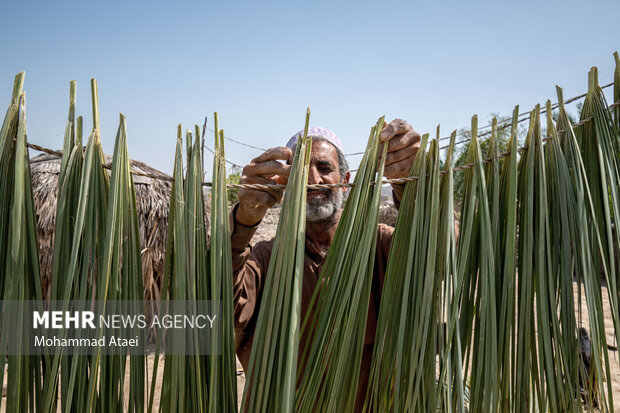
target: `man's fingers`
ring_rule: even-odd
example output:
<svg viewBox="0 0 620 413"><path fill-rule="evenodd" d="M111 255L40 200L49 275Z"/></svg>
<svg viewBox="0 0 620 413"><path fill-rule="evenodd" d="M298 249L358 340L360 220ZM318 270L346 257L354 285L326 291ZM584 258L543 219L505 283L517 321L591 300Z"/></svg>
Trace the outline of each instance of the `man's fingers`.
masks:
<svg viewBox="0 0 620 413"><path fill-rule="evenodd" d="M278 183L273 179L266 178L259 176L243 176L240 180L241 185L242 184L252 184L273 185L278 185ZM282 190L279 191L282 192Z"/></svg>
<svg viewBox="0 0 620 413"><path fill-rule="evenodd" d="M292 152L289 148L283 147L277 147L268 150L256 158L248 165L244 167L240 181L241 184L251 184L274 185L278 184L274 178L275 177L284 184L287 180L291 169L291 165L286 165L281 162L292 158ZM267 209L271 207L277 202L281 202L283 194L283 190L270 188L259 189L245 188L241 187L238 191L237 197L240 205L236 217L242 225L253 225L262 219Z"/></svg>
<svg viewBox="0 0 620 413"><path fill-rule="evenodd" d="M244 188L240 188L239 192L243 191L242 197L245 196L249 198L255 197L258 203L264 202L265 200L269 201L269 199L264 196L269 194L273 199L269 206L273 205L273 202L280 202L283 195L283 189L276 189L268 188L262 189ZM275 180L257 176L244 176L239 183L246 184L277 185Z"/></svg>
<svg viewBox="0 0 620 413"><path fill-rule="evenodd" d="M395 162L390 165L385 167L384 172L384 176L388 179L395 179L407 177L411 166L411 162Z"/></svg>
<svg viewBox="0 0 620 413"><path fill-rule="evenodd" d="M386 156L385 163L386 167L397 162L405 160L409 158L413 158L418 151L419 147L409 146L394 152L389 152Z"/></svg>
<svg viewBox="0 0 620 413"><path fill-rule="evenodd" d="M285 180L287 179L291 169L291 165L287 165L279 161L291 159L292 153L291 149L284 147L276 147L268 150L256 158L252 160L252 162L244 167L243 174L245 176L255 176L272 177L276 175L280 176Z"/></svg>
<svg viewBox="0 0 620 413"><path fill-rule="evenodd" d="M275 160L266 160L268 161L257 162L259 163L253 162L246 166L243 171L243 175L248 176L257 176L270 177L275 175L288 177L291 169L291 165L286 165L279 161Z"/></svg>
<svg viewBox="0 0 620 413"><path fill-rule="evenodd" d="M258 163L270 160L287 160L292 158L293 154L291 149L286 147L276 147L267 150L262 154L252 160L252 163Z"/></svg>
<svg viewBox="0 0 620 413"><path fill-rule="evenodd" d="M380 141L386 141L392 138L397 135L401 135L413 130L412 126L402 119L395 119L386 126L385 126L380 134Z"/></svg>
<svg viewBox="0 0 620 413"><path fill-rule="evenodd" d="M397 151L407 147L413 146L420 143L421 139L421 134L413 130L403 135L397 136L391 139L387 142L388 146L388 153Z"/></svg>
<svg viewBox="0 0 620 413"><path fill-rule="evenodd" d="M403 135L397 136L391 139L387 142L388 146L388 153L395 152L404 149L408 147L416 147L416 152L421 140L421 136L417 131L413 131L413 130ZM382 142L379 152L380 158L383 153L383 146L386 142Z"/></svg>
<svg viewBox="0 0 620 413"><path fill-rule="evenodd" d="M382 145L388 145L385 163L384 175L389 179L403 178L407 176L411 168L411 166L420 147L421 137L419 133L413 130L404 134L395 136L387 142L383 142Z"/></svg>

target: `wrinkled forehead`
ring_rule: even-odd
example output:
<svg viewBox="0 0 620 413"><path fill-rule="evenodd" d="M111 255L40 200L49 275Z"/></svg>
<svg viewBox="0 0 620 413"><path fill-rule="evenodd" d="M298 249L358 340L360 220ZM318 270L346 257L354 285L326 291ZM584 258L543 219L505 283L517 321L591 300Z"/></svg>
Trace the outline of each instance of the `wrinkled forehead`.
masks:
<svg viewBox="0 0 620 413"><path fill-rule="evenodd" d="M334 145L327 141L321 138L312 141L311 159L310 160L311 163L322 162L331 162L335 165L339 164L338 163L338 149Z"/></svg>
<svg viewBox="0 0 620 413"><path fill-rule="evenodd" d="M311 164L319 162L329 162L335 165L338 165L338 151L337 147L330 142L321 137L313 137L312 144L310 159ZM294 153L296 145L293 145L291 149ZM291 157L287 162L289 165L292 161Z"/></svg>

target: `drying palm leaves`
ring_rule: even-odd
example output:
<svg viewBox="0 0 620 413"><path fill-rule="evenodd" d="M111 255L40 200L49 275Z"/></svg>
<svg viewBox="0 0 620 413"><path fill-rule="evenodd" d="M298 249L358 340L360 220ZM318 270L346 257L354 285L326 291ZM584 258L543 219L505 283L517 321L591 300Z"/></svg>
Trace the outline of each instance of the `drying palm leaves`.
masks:
<svg viewBox="0 0 620 413"><path fill-rule="evenodd" d="M0 131L0 169L3 184L0 188L0 228L0 268L5 269L10 256L9 241L9 231L11 204L13 197L13 184L15 177L15 147L18 125L18 119L20 107L20 100L22 96L25 72L21 72L15 77L12 97ZM6 276L0 279L0 293L4 298L4 293L6 281Z"/></svg>
<svg viewBox="0 0 620 413"><path fill-rule="evenodd" d="M19 326L24 326L29 315L25 309L29 300L41 300L42 296L38 260L38 247L35 212L32 192L29 160L26 137L26 109L25 94L22 89L24 72L16 76L12 99L0 135L0 168L3 173L3 187L0 197L1 216L0 235L1 263L3 267L2 300L19 300L23 305L18 317L8 317L4 312L1 327L5 332L18 331ZM43 370L40 356L8 355L6 407L7 411L24 411L35 406L34 395L41 392ZM10 338L14 340L24 340L16 346L28 346L27 340L31 339L33 332L28 332ZM4 333L0 366L4 372L6 356L6 339L8 334ZM36 407L40 408L40 398L36 397Z"/></svg>
<svg viewBox="0 0 620 413"><path fill-rule="evenodd" d="M306 115L304 133L298 139L277 230L273 249L266 277L262 303L259 311L255 336L253 342L242 402L242 411L255 412L292 412L294 407L296 377L300 328L301 285L303 274L306 221L305 217L306 191L310 159L311 139L307 137L310 113L309 108Z"/></svg>
<svg viewBox="0 0 620 413"><path fill-rule="evenodd" d="M451 201L434 181L433 157L425 151L425 139L410 173L418 179L408 183L402 201L386 275L366 405L370 411L461 411L466 407L471 411L578 411L596 406L603 411L613 411L599 273L605 274L615 327L617 332L617 277L613 257L617 249L614 228L616 223L618 134L593 73L582 116L579 147L559 93L560 105L557 126L551 121L551 107L548 103L547 143L543 143L539 107L532 112L524 151L517 171L517 109L513 115L510 153L500 156L496 145L497 123L493 121L487 157L483 164L477 137L477 121L474 117L467 164L456 262L450 260L450 220L443 207ZM584 288L588 320L576 319L575 293L579 298ZM584 330L592 335L592 358L585 361L581 355ZM439 210L442 214L439 241L421 229L434 225ZM430 247L439 259L435 262L427 257L429 241L437 242ZM448 151L444 181L449 177L452 151ZM427 278L429 269L435 268L436 273ZM600 189L591 192L592 184Z"/></svg>
<svg viewBox="0 0 620 413"><path fill-rule="evenodd" d="M510 404L514 399L511 386L514 382L514 365L515 359L512 345L515 335L514 325L515 321L516 261L517 205L517 131L518 107L515 107L512 118L510 139L508 145L510 152L509 156L500 161L496 139L496 121L494 117L491 139L488 156L492 159L484 171L487 176L487 187L491 192L490 202L491 220L493 230L494 248L494 263L496 267L496 288L495 292L497 300L496 308L499 333L497 356L499 384L498 385L500 410L510 410ZM501 173L497 173L501 167Z"/></svg>
<svg viewBox="0 0 620 413"><path fill-rule="evenodd" d="M71 81L70 86L70 98L69 113L64 135L63 150L59 179L56 215L56 226L52 275L50 295L50 299L57 300L63 300L62 293L67 282L66 278L70 265L70 255L62 252L70 249L74 230L74 218L77 214L83 157L82 144L82 117L78 118L76 123L75 111L76 93L76 81ZM74 297L76 291L72 291L71 299L79 297L79 293Z"/></svg>
<svg viewBox="0 0 620 413"><path fill-rule="evenodd" d="M614 411L609 349L620 340L620 270L617 259L620 239L620 59L617 53L612 105L608 105L593 68L578 126L571 125L560 87L556 123L548 101L546 128L542 127L540 106L531 111L523 149L518 149L518 107L509 123L492 122L487 152L478 133L477 117L473 118L466 165L454 167L455 132L451 137L445 161L440 160L439 140L424 135L405 187L392 240L382 292L365 403L365 411L527 412L532 411ZM152 376L147 374L144 355L67 354L61 347L45 356L15 355L7 349L25 347L32 333L8 335L25 323L26 313L8 318L6 302L52 299L67 307L78 300L108 303L125 300L141 303L143 292L136 200L128 153L125 117L121 116L109 178L105 168L100 136L96 82L92 82L93 126L85 150L82 146L82 120L75 115L76 85L72 81L59 177L52 276L48 297L43 297L38 265L39 252L26 135L24 74L16 75L12 98L0 132L0 252L0 298L4 299L0 342L6 411L153 411L160 351L166 346L159 411L237 412L230 232L226 188L224 136L216 120L210 240L206 233L200 129L187 133L184 145L179 126L168 225L163 297L197 307L210 300L219 315L211 336L158 331ZM384 119L374 127L322 271L306 320L300 320L300 285L303 272L306 188L311 142L306 133L298 141L261 302L243 399L242 410L254 412L352 411L356 403L373 278L380 190L385 156L381 156L378 138ZM454 206L454 173L465 174L462 204ZM511 126L508 153L499 153L499 130ZM611 324L604 319L605 298L611 309ZM305 348L298 348L302 333L307 338ZM147 400L147 375L153 378Z"/></svg>
<svg viewBox="0 0 620 413"><path fill-rule="evenodd" d="M460 335L458 317L458 301L449 299L451 292L458 289L456 274L456 226L454 212L454 176L453 161L456 132L452 132L444 167L444 175L441 179L440 200L441 210L437 245L440 251L437 257L438 268L436 272L439 278L435 282L437 286L443 284L443 290L439 295L439 318L444 320L445 329L439 326L438 337L438 353L440 357L440 373L438 382L439 386L435 389L437 410L449 411L463 411L466 398L462 367L462 347L460 341ZM436 133L439 139L439 126Z"/></svg>
<svg viewBox="0 0 620 413"><path fill-rule="evenodd" d="M211 272L209 292L211 300L219 300L221 304L221 321L217 334L212 335L212 349L217 346L216 340L220 342L221 350L221 355L215 352L210 356L211 369L209 379L209 411L230 412L237 412L237 386L235 353L231 350L235 348L234 333L234 313L232 283L232 264L230 232L227 198L224 141L224 131L219 129L217 112L215 114L215 152L214 156L211 220L210 265ZM197 158L198 144L193 151Z"/></svg>
<svg viewBox="0 0 620 413"><path fill-rule="evenodd" d="M182 130L180 124L178 128L172 193L169 220L169 236L167 248L165 288L169 288L169 297L173 300L194 302L208 299L207 282L209 273L202 185L202 164L197 137L194 149L192 145L192 135L188 131L186 148L188 159L187 176L183 178L182 139ZM207 396L208 366L205 362L205 357L197 354L184 355L185 339L198 340L197 336L186 337L185 334L169 334L167 338L167 346L171 351L166 356L164 370L164 380L165 384L162 388L160 411L207 411L208 401Z"/></svg>
<svg viewBox="0 0 620 413"><path fill-rule="evenodd" d="M620 212L620 170L619 166L620 154L619 130L613 125L612 117L602 91L598 84L597 69L590 70L588 92L581 113L582 124L576 129L576 137L582 155L587 198L590 214L582 224L589 224L588 253L592 258L593 262L589 269L595 269L589 273L584 273L585 294L588 302L588 315L593 346L591 355L595 361L590 371L583 380L592 385L592 390L587 392L586 399L602 398L602 408L613 410L613 400L609 395L609 407L605 404L604 391L611 395L611 374L609 370L601 292L601 279L600 274L604 274L616 337L616 342L620 338L618 282L620 273L616 259L620 242L620 235L618 231Z"/></svg>
<svg viewBox="0 0 620 413"><path fill-rule="evenodd" d="M82 141L82 118L78 117L76 122L75 112L76 92L76 82L72 81L70 85L70 101L68 118L65 130L63 149L59 179L56 215L56 226L52 274L50 293L50 299L62 301L66 284L70 282L68 278L71 265L71 255L64 252L71 250L75 227L75 218L78 213L78 205L83 158ZM87 374L86 357L79 357L73 358L69 355L61 357L61 370L73 373L60 376L60 385L62 409L68 411L67 404L72 404L75 409L84 409L86 401L86 384L83 380L78 382L75 390L75 377L80 370L80 374ZM49 374L46 379L46 387L47 411L55 410L57 378L55 374ZM71 288L70 299L78 299L82 295L86 297L87 289L78 277L75 288ZM81 397L69 397L70 389L74 389ZM74 379L71 386L69 383L71 375ZM84 281L88 282L87 277L81 277Z"/></svg>
<svg viewBox="0 0 620 413"><path fill-rule="evenodd" d="M582 255L590 252L579 244L588 239L587 214L581 171L583 167L574 135L563 104L561 92L559 92L560 111L558 115L558 128L562 128L562 138L551 119L551 103L547 101L547 130L550 140L546 147L545 156L548 199L548 211L558 211L548 216L550 245L555 247L550 249L551 270L550 285L556 293L560 311L553 311L550 332L553 334L557 353L556 359L562 363L555 363L555 369L551 368L552 356L547 348L545 356L548 360L546 374L550 385L550 379L564 381L563 385L548 389L549 403L565 411L580 411L580 395L579 380L584 374L584 360L579 356L581 348L575 337L579 337L578 322L575 313L573 278L579 279L578 290L582 283L588 284L593 277L587 275L594 273L592 266L592 257ZM593 405L594 399L588 398L588 404ZM575 271L571 270L573 258L575 263Z"/></svg>
<svg viewBox="0 0 620 413"><path fill-rule="evenodd" d="M144 290L142 281L140 247L136 203L133 180L131 176L127 144L125 117L120 114L120 124L116 140L112 167L102 260L97 280L97 291L96 299L101 303L105 303L109 300L122 300L140 303ZM99 368L99 388L96 394L96 381L91 379L89 383L89 411L96 405L98 410L109 411L124 409L131 412L144 410L144 379L145 355L131 355L129 369L130 378L129 395L118 390L124 388L126 360L125 354L103 357L98 354L93 358L90 373L96 375ZM145 340L144 333L140 339Z"/></svg>
<svg viewBox="0 0 620 413"><path fill-rule="evenodd" d="M393 237L383 291L376 336L367 405L370 411L386 411L392 407L396 411L419 410L421 406L434 406L436 397L435 362L434 358L438 325L435 321L440 314L441 283L444 269L450 271L453 251L450 239L440 240L437 235L452 233L446 229L443 233L438 230L440 225L449 225L454 221L446 215L447 208L439 209L440 195L448 196L445 185L440 184L438 141L433 140L427 152L428 135L424 135L419 151L411 170L411 175L419 178L407 184L401 202L401 210ZM415 314L411 307L418 302L425 302L420 306L422 312ZM397 334L393 334L393 321L398 325ZM451 164L451 152L447 161L448 168ZM444 182L452 177L444 174ZM439 244L443 252L437 254ZM444 198L446 208L450 202ZM415 255L413 251L426 251ZM425 357L427 352L434 357Z"/></svg>
<svg viewBox="0 0 620 413"><path fill-rule="evenodd" d="M477 116L472 121L472 137L467 160L473 167L465 171L465 195L463 199L461 227L458 246L458 272L457 281L462 288L460 330L464 347L464 377L471 376L471 389L470 402L473 411L494 411L499 399L498 339L496 332L498 326L496 265L493 241L494 237L491 212L498 208L499 196L490 197L484 172L482 156L477 137ZM490 182L497 181L497 168L493 167ZM489 150L495 150L492 141Z"/></svg>
<svg viewBox="0 0 620 413"><path fill-rule="evenodd" d="M581 114L581 122L591 118L591 122L587 122L577 128L577 139L580 143L594 210L594 223L598 229L600 238L602 260L596 260L596 268L599 273L604 272L607 285L616 335L616 339L620 341L620 315L618 306L619 292L617 284L620 280L620 269L614 258L614 253L620 243L620 231L618 231L620 212L620 147L619 130L614 124L604 95L598 84L598 75L595 67L590 72L588 94L585 99ZM620 61L617 62L616 74L620 71ZM619 86L617 82L615 94ZM600 288L600 283L595 286Z"/></svg>
<svg viewBox="0 0 620 413"><path fill-rule="evenodd" d="M300 375L300 385L297 393L296 410L302 412L318 411L322 412L351 411L355 405L363 348L377 238L378 210L381 189L379 185L371 186L372 181L382 181L387 144L379 164L379 136L384 122L381 117L371 131L366 151L355 178L355 185L348 198L342 213L339 225L321 272L321 283L317 288L311 302L316 304L315 312L308 311L302 331L312 337L303 350L302 366L308 366Z"/></svg>
<svg viewBox="0 0 620 413"><path fill-rule="evenodd" d="M620 104L617 102L620 102L620 56L617 51L614 53L615 63L616 65L614 75L614 90L613 94L614 100L614 107L613 111L614 115L614 119L616 131L620 131Z"/></svg>
<svg viewBox="0 0 620 413"><path fill-rule="evenodd" d="M55 243L54 273L58 272L57 280L52 280L51 298L68 304L69 300L92 299L96 276L99 272L99 258L104 238L105 215L109 185L108 178L103 167L103 155L99 133L97 88L94 79L91 85L93 98L93 129L88 141L85 155L82 160L81 138L76 139L74 127L75 84L71 88L69 117L65 135L65 148L73 148L65 155L60 167L64 178L59 183L59 193L57 207L57 230L59 237ZM80 409L85 410L95 397L94 392L89 396L88 363L85 356L68 356L64 354L62 348L58 348L51 360L51 366L46 373L43 397L44 401L44 411L52 411L56 410L59 375L59 370L66 371L62 378L61 402L63 410ZM71 396L75 390L79 390L80 397ZM77 198L77 206L73 202Z"/></svg>
<svg viewBox="0 0 620 413"><path fill-rule="evenodd" d="M186 135L186 151L188 166L184 178L183 174L182 126L178 127L172 194L170 205L165 276L163 285L171 300L185 301L202 309L206 300L221 303L220 320L209 338L194 334L169 334L166 339L167 351L164 369L164 384L161 390L160 411L213 411L232 412L237 411L236 372L234 349L234 328L232 299L232 263L229 230L223 134L218 128L217 117L215 113L216 124L211 219L211 249L207 250L206 218L204 209L202 160L199 127L195 126L195 140L189 130ZM152 410L162 336L159 331L148 411ZM198 348L211 348L211 354L203 354ZM183 349L194 349L184 356ZM192 341L188 348L186 340Z"/></svg>

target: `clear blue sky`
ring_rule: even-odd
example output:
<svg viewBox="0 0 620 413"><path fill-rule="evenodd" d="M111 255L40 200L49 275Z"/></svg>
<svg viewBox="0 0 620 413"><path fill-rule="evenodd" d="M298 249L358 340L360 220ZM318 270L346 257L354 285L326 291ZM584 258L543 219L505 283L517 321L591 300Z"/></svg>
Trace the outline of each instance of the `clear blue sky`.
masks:
<svg viewBox="0 0 620 413"><path fill-rule="evenodd" d="M598 65L601 84L613 81L613 50L620 50L620 1L507 2L359 2L296 1L286 2L160 2L154 1L56 2L3 1L0 16L0 110L3 115L9 102L14 74L25 69L29 141L48 147L60 149L67 113L69 80L78 80L78 112L91 125L89 78L95 77L99 84L102 133L105 151L111 154L120 111L127 116L130 156L169 173L172 168L177 123L189 128L208 117L211 128L214 110L220 113L220 125L228 136L262 147L280 146L303 125L306 106L312 107L311 124L331 128L342 138L346 152L363 151L370 127L380 115L405 118L420 132L433 132L439 123L445 133L468 125L473 114L479 114L481 126L490 120L489 113L510 114L515 103L526 111L550 98L555 102L555 84L565 87L565 98L586 92L588 68ZM260 153L227 141L227 158L242 165ZM349 158L354 168L360 157Z"/></svg>

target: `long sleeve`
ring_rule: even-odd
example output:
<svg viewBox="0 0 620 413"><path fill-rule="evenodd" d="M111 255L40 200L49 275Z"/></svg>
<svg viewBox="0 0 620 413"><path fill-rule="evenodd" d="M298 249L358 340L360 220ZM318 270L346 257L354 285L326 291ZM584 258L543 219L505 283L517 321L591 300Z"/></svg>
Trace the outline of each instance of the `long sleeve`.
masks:
<svg viewBox="0 0 620 413"><path fill-rule="evenodd" d="M234 216L237 206L236 204L231 211L230 217L231 227L231 241L233 276L234 315L235 323L235 335L236 347L238 354L247 354L247 360L240 355L240 359L245 366L249 360L249 351L256 322L264 278L267 272L271 250L272 242L261 242L252 247L250 242L259 225L248 227L235 222ZM248 351L242 349L247 347Z"/></svg>

